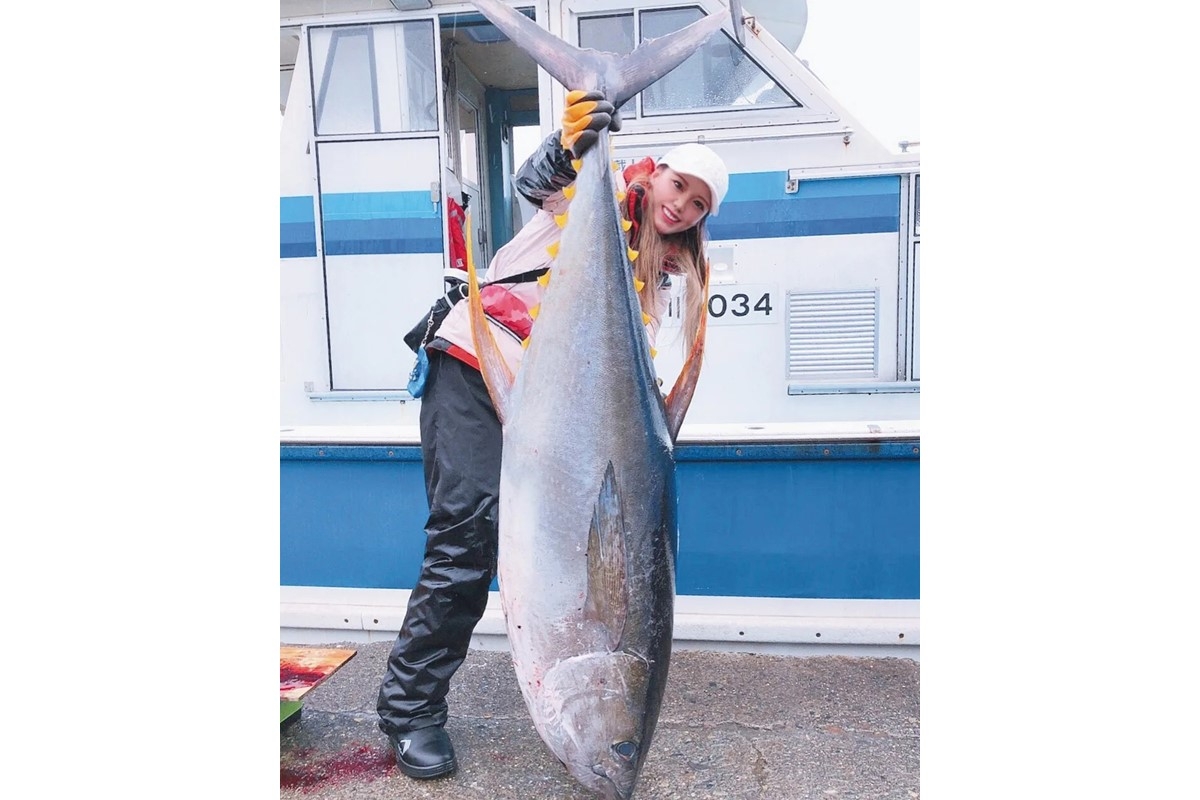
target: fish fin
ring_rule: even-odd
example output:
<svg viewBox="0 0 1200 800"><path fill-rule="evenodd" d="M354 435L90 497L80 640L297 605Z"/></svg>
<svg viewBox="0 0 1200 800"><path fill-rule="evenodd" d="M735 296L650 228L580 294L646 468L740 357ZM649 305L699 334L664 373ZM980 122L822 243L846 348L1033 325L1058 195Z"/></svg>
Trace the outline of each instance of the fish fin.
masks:
<svg viewBox="0 0 1200 800"><path fill-rule="evenodd" d="M634 281L635 292L640 293L645 286L645 282L639 279L635 278Z"/></svg>
<svg viewBox="0 0 1200 800"><path fill-rule="evenodd" d="M634 250L631 248L627 248L627 255L630 262L635 261L639 255L639 251Z"/></svg>
<svg viewBox="0 0 1200 800"><path fill-rule="evenodd" d="M528 308L528 311L531 319L536 320L540 312L540 304L532 306Z"/></svg>
<svg viewBox="0 0 1200 800"><path fill-rule="evenodd" d="M568 219L568 213L564 213L560 215L554 215L555 221L559 228L563 228L566 224Z"/></svg>
<svg viewBox="0 0 1200 800"><path fill-rule="evenodd" d="M546 251L550 256L552 258L557 258L558 252L559 252L560 242L557 241L546 247ZM546 274L544 274L538 278L539 283L542 283L542 278L546 277Z"/></svg>
<svg viewBox="0 0 1200 800"><path fill-rule="evenodd" d="M730 18L723 15L709 15L667 35L644 41L628 55L579 48L558 38L521 13L499 0L473 0L473 4L518 47L526 52L567 90L600 90L617 109L643 89L667 74L685 60Z"/></svg>
<svg viewBox="0 0 1200 800"><path fill-rule="evenodd" d="M572 200L576 192L576 188L575 184L570 184L562 188L563 195L568 200Z"/></svg>
<svg viewBox="0 0 1200 800"><path fill-rule="evenodd" d="M702 364L705 344L708 313L703 313L695 340L677 379L665 401L668 427L672 443L676 440L696 388ZM704 294L703 308L708 309L709 272L710 266L706 262L706 275L703 288Z"/></svg>
<svg viewBox="0 0 1200 800"><path fill-rule="evenodd" d="M622 218L620 222L620 225L623 231L629 231L632 226L632 222L630 220Z"/></svg>
<svg viewBox="0 0 1200 800"><path fill-rule="evenodd" d="M478 277L469 243L467 254L468 280L468 311L472 340L479 366L498 418L502 424L506 419L511 392L514 382L514 375L504 358L486 317L483 306Z"/></svg>
<svg viewBox="0 0 1200 800"><path fill-rule="evenodd" d="M728 0L728 5L730 10L732 26L739 45L745 45L745 35L743 30L745 19L741 6L740 0Z"/></svg>
<svg viewBox="0 0 1200 800"><path fill-rule="evenodd" d="M546 288L550 280L550 275L548 271L537 278L537 282L541 287ZM558 254L557 253L557 243L552 246L556 249L554 255Z"/></svg>
<svg viewBox="0 0 1200 800"><path fill-rule="evenodd" d="M584 608L584 617L601 625L607 632L609 649L614 652L619 649L625 626L628 605L626 576L627 570L623 514L613 466L610 460L605 471L589 531L587 557L587 589Z"/></svg>

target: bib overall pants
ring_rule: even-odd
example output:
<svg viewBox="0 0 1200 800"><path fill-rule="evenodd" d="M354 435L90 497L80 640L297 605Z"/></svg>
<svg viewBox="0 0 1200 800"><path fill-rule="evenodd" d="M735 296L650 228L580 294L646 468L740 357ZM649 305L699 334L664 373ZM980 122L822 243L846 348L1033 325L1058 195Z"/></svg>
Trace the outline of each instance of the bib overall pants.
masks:
<svg viewBox="0 0 1200 800"><path fill-rule="evenodd" d="M498 498L501 456L501 427L480 372L442 351L429 349L429 373L420 411L420 428L425 481L430 510L425 529L427 539L420 576L410 598L404 622L390 655L378 696L379 727L387 735L446 723L449 681L467 655L471 634L486 608L489 589L496 571L498 540Z"/></svg>

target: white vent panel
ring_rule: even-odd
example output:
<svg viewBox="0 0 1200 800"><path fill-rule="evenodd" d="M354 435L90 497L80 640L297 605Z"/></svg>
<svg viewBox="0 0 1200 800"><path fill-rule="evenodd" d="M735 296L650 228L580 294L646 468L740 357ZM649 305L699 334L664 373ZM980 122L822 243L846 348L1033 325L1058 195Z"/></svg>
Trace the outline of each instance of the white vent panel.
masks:
<svg viewBox="0 0 1200 800"><path fill-rule="evenodd" d="M788 380L878 379L879 293L876 288L862 291L789 292L787 296Z"/></svg>

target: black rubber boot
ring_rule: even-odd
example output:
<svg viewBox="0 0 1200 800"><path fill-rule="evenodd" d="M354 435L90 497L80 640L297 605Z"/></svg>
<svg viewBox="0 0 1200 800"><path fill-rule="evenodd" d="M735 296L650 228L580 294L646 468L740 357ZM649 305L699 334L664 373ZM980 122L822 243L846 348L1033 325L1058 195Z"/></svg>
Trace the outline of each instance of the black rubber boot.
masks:
<svg viewBox="0 0 1200 800"><path fill-rule="evenodd" d="M396 755L397 766L407 776L417 779L430 779L445 776L454 772L457 767L455 752L450 739L443 728L435 725L388 736Z"/></svg>

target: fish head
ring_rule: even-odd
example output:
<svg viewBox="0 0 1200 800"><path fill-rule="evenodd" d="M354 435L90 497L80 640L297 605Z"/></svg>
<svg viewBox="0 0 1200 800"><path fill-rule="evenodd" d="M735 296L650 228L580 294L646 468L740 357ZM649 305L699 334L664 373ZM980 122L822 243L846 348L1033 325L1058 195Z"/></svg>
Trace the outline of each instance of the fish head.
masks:
<svg viewBox="0 0 1200 800"><path fill-rule="evenodd" d="M650 663L642 657L624 652L602 652L574 657L559 664L544 685L551 710L546 728L556 754L576 780L606 800L628 800L631 796L649 747L657 715L657 704L649 702L652 685Z"/></svg>

